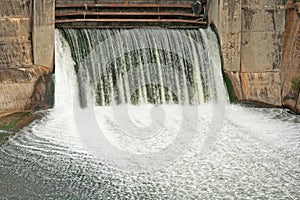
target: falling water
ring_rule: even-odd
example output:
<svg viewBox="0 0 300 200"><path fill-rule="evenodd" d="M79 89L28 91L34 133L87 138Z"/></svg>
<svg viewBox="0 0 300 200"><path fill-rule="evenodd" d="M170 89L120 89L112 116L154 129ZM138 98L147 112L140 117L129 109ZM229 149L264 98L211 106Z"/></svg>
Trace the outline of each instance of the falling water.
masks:
<svg viewBox="0 0 300 200"><path fill-rule="evenodd" d="M61 32L65 37L70 45L73 57L76 63L78 82L80 87L81 103L84 105L90 104L107 105L133 103L131 104L150 103L157 104L174 103L183 105L188 104L196 105L211 101L217 101L217 94L221 94L218 98L224 98L224 92L220 92L223 87L220 69L220 58L218 49L216 36L209 29L209 39L205 31L191 30L142 29L124 30L77 29L62 29ZM211 55L217 59L209 59L209 49L211 49Z"/></svg>
<svg viewBox="0 0 300 200"><path fill-rule="evenodd" d="M227 104L227 97L222 79L219 49L215 34L210 30L127 30L80 30L66 29L56 31L55 108L45 112L45 117L26 127L0 146L0 199L297 199L299 195L299 168L300 118L280 109L259 109Z"/></svg>

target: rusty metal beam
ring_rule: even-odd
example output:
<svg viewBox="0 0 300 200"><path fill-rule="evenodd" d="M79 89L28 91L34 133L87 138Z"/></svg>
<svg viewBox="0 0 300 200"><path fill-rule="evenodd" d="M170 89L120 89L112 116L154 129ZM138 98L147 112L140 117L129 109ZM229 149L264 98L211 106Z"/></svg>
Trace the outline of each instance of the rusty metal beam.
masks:
<svg viewBox="0 0 300 200"><path fill-rule="evenodd" d="M85 12L79 11L81 12L56 12L55 16L57 17L74 16L179 16L190 17L194 17L194 14L190 13L181 13L163 12L105 12L107 11L101 12Z"/></svg>
<svg viewBox="0 0 300 200"><path fill-rule="evenodd" d="M191 5L187 4L127 4L118 3L114 4L60 4L62 5L58 4L57 3L56 8L191 8Z"/></svg>
<svg viewBox="0 0 300 200"><path fill-rule="evenodd" d="M161 26L134 26L130 25L118 26L108 26L94 25L88 26L90 25L64 25L60 24L62 25L57 25L58 28L72 28L76 29L85 28L91 28L108 29L126 29L143 28L162 28ZM199 25L195 26L189 25L190 26L181 25L183 26L178 25L168 26L163 28L173 29L197 29L201 27L206 27L206 24L204 24L200 26Z"/></svg>
<svg viewBox="0 0 300 200"><path fill-rule="evenodd" d="M152 3L144 4L113 3L108 4L60 4L56 5L56 27L88 28L139 28L143 27L152 28L192 28L207 27L207 22L203 19L204 15L198 16L196 18L192 12L191 5L187 4L150 4Z"/></svg>
<svg viewBox="0 0 300 200"><path fill-rule="evenodd" d="M206 24L206 23L201 21L195 20L174 19L62 19L60 20L55 20L55 23L58 24L63 23L82 22L123 22L140 23L181 23L200 24Z"/></svg>

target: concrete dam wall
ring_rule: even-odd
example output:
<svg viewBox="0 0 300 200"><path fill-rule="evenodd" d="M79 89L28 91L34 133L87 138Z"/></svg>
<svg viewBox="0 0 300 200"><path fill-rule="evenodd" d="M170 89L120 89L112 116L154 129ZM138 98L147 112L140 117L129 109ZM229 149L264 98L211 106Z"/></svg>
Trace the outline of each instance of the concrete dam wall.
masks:
<svg viewBox="0 0 300 200"><path fill-rule="evenodd" d="M51 2L47 1L17 0L3 0L0 3L0 74L0 115L13 112L20 112L26 110L45 108L46 104L47 96L49 96L48 85L53 67L54 35L51 33L53 40L49 40L49 38L39 38L47 33L49 34L48 30L45 30L45 34L39 27L45 22L36 20L38 16L33 13L33 8L37 2L42 4L40 8L44 8L43 13L47 13L47 9L49 8L45 2ZM53 33L54 33L54 26L52 18L51 19L53 26ZM36 52L39 52L36 57L34 56ZM46 43L42 43L43 39ZM48 62L51 59L52 63ZM39 19L43 20L43 17Z"/></svg>
<svg viewBox="0 0 300 200"><path fill-rule="evenodd" d="M295 4L291 0L284 4L282 0L241 0L237 1L225 0L209 1L209 22L216 27L219 36L223 61L223 72L229 78L235 95L238 101L256 101L280 107L285 106L294 109L297 92L291 88L291 79L300 75L299 43L300 39L299 18ZM54 36L55 0L2 0L0 4L0 27L0 94L0 113L17 112L26 110L46 108L49 94L49 84L54 65ZM193 0L178 0L162 1L158 0L148 1L115 0L99 1L84 1L88 3L149 3L192 4ZM56 3L79 3L83 1L75 1L57 0ZM300 110L300 105L298 101L298 113Z"/></svg>
<svg viewBox="0 0 300 200"><path fill-rule="evenodd" d="M286 2L279 0L270 0L266 1L250 0L236 1L226 0L212 1L209 13L210 23L215 26L219 34L223 59L223 71L230 80L237 100L242 101L253 101L260 102L276 106L287 106L291 108L295 105L296 93L291 87L291 79L300 75L299 73L300 65L298 55L300 45L295 45L300 35L299 28L299 17L297 13L295 4L291 1ZM298 113L300 110L300 104L298 101ZM286 60L291 60L288 64Z"/></svg>

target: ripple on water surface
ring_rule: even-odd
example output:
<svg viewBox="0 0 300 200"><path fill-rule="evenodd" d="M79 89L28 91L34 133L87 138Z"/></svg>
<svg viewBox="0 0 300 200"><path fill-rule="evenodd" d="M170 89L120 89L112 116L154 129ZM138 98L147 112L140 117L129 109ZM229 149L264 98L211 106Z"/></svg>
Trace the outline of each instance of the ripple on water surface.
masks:
<svg viewBox="0 0 300 200"><path fill-rule="evenodd" d="M239 106L228 106L223 124L215 144L208 155L203 156L201 149L203 138L208 132L208 128L201 128L201 123L204 127L211 122L204 119L208 116L198 117L201 121L199 132L185 152L167 166L154 170L137 171L120 169L94 157L89 152L82 143L77 131L76 126L71 113L57 114L54 109L40 121L35 123L19 132L0 147L0 194L2 198L27 198L32 199L47 198L56 198L85 199L89 198L108 199L223 199L231 198L248 199L258 198L269 199L297 199L299 195L300 163L299 151L300 135L300 122L299 116L291 115L284 110L270 109L244 108ZM181 117L173 116L167 123L175 125L165 127L166 138L161 135L154 136L155 142L175 140L171 130L176 130L176 124ZM102 113L98 121L110 119L108 108L97 108L96 112ZM128 151L133 149L127 136L117 138L115 145L123 146L125 140L128 144ZM144 117L134 119L141 126L147 126L152 122L144 112ZM103 123L103 130L113 131L117 134L116 124L111 119L112 123ZM140 116L137 110L133 110L132 115ZM168 108L172 110L172 105ZM147 145L151 145L150 141Z"/></svg>

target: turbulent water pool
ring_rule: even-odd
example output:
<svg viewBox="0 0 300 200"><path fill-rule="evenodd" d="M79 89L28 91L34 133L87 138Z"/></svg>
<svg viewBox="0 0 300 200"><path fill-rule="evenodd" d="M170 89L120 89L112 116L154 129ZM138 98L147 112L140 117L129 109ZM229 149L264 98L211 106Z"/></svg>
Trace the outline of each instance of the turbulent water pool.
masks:
<svg viewBox="0 0 300 200"><path fill-rule="evenodd" d="M299 166L300 118L296 116L289 114L284 110L273 109L246 108L236 105L226 107L226 114L221 128L209 153L204 153L201 148L209 131L209 116L202 115L198 131L187 148L174 157L169 162L159 163L153 168L137 170L133 168L115 165L102 159L96 157L86 150L74 125L73 115L62 110L52 110L42 119L25 128L0 146L0 193L1 199L141 199L298 199L300 188L299 182L300 170ZM155 142L146 140L136 141L128 140L128 136L120 133L117 125L107 120L103 129L120 137L113 136L116 146L133 154L138 151L146 152L160 150L164 144L171 145L174 141L175 131L184 119L178 119L177 111L182 109L178 106L163 106L162 109L168 114L172 114L163 123L168 125L157 123L158 128L166 126L157 137L153 138ZM138 108L130 108L134 121L141 127L147 125L150 113L141 110L156 109L149 105L143 105ZM96 107L95 113L101 113L100 121L111 118L111 108ZM198 107L199 113L211 110L211 105L203 105ZM142 141L148 145L146 150L137 148ZM122 106L115 108L115 112L123 112ZM190 131L187 126L185 131Z"/></svg>
<svg viewBox="0 0 300 200"><path fill-rule="evenodd" d="M106 30L79 30L68 29L56 31L55 107L51 110L45 111L45 116L19 131L0 146L0 199L239 199L300 199L300 117L281 109L254 108L228 104L221 71L221 64L216 37L211 30L130 30L126 31Z"/></svg>

